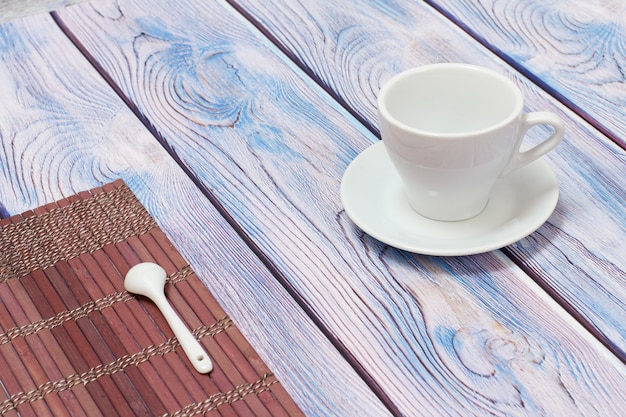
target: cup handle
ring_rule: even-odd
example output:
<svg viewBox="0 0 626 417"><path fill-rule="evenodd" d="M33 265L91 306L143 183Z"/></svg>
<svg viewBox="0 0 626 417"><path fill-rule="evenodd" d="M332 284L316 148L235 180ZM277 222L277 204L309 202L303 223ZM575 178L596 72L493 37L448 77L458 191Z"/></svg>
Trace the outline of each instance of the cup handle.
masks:
<svg viewBox="0 0 626 417"><path fill-rule="evenodd" d="M564 134L564 126L563 122L556 114L549 112L532 112L523 114L524 119L522 125L520 134L517 145L518 149L515 153L510 161L503 171L501 176L507 175L514 171L527 165L552 150L562 141ZM553 134L542 142L529 150L522 152L518 152L520 147L526 134L530 128L540 124L549 124L554 130Z"/></svg>

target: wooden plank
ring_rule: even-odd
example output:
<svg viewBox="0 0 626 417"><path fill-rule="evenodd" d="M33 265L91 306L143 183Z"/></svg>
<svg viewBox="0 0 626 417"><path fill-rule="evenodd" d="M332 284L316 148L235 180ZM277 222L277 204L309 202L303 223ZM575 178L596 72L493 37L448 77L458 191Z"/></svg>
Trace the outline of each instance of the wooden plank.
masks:
<svg viewBox="0 0 626 417"><path fill-rule="evenodd" d="M125 2L86 4L58 14L62 24L176 154L202 185L212 191L227 216L249 236L250 242L274 267L277 275L338 340L359 368L386 391L398 413L409 415L536 414L596 414L619 415L626 390L625 367L561 309L519 269L499 252L464 258L434 258L398 252L364 235L348 220L339 202L339 180L349 161L377 139L285 57L245 19L222 4L189 1L175 5L165 1L145 3ZM273 15L276 26L297 27L312 49L343 52L317 37L313 16L303 11L298 20ZM370 10L368 26L381 27L385 8ZM344 13L330 7L321 22L338 20ZM278 7L287 11L304 6L284 3ZM383 55L368 62L382 68ZM432 30L449 30L426 19ZM355 14L358 6L347 6L345 14ZM342 34L359 36L359 27ZM328 71L343 74L330 65ZM431 57L439 50L433 46Z"/></svg>
<svg viewBox="0 0 626 417"><path fill-rule="evenodd" d="M0 199L9 213L17 213L121 178L126 181L219 301L277 377L306 413L313 415L389 415L384 406L325 337L214 207L57 27L49 15L40 15L0 25L0 82L3 105L0 109Z"/></svg>
<svg viewBox="0 0 626 417"><path fill-rule="evenodd" d="M623 19L626 14L626 4L618 1L600 2L590 2L586 0L572 0L549 2L538 0L508 1L486 0L426 0L432 5L482 42L497 54L549 90L588 121L623 147L626 147L626 74L623 69L626 64L626 26Z"/></svg>
<svg viewBox="0 0 626 417"><path fill-rule="evenodd" d="M59 8L78 3L86 0L2 0L0 3L0 22L8 21L27 16L51 11Z"/></svg>
<svg viewBox="0 0 626 417"><path fill-rule="evenodd" d="M624 171L625 152L591 126L514 70L422 2L386 2L384 6L375 1L361 1L339 6L337 2L327 1L294 4L287 0L266 3L260 0L241 0L238 7L293 58L373 130L377 132L376 96L381 85L394 74L408 68L434 62L467 62L489 67L509 76L523 89L529 111L550 110L565 118L566 134L563 144L547 157L560 179L560 200L555 213L537 233L508 248L508 253L547 290L613 351L626 361L626 323L623 319L626 309L626 213ZM545 133L538 130L531 133L531 141ZM620 135L626 138L626 131L622 130Z"/></svg>

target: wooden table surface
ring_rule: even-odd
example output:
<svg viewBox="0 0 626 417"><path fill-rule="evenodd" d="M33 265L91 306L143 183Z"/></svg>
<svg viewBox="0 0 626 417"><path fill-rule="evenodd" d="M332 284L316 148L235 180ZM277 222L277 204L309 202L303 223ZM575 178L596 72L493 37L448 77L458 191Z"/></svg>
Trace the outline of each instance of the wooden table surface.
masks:
<svg viewBox="0 0 626 417"><path fill-rule="evenodd" d="M307 415L362 416L504 416L626 416L626 5L624 1L545 0L303 1L287 0L169 1L92 0L48 12L50 0L41 13L8 15L0 26L0 217L7 217L122 177ZM375 100L382 83L404 69L435 62L466 62L491 68L514 80L524 92L527 111L549 110L563 117L567 131L562 145L545 157L560 181L560 198L554 214L535 233L501 250L465 257L433 257L399 251L370 237L353 224L341 206L339 188L343 171L360 152L379 140ZM531 141L545 132L531 130Z"/></svg>

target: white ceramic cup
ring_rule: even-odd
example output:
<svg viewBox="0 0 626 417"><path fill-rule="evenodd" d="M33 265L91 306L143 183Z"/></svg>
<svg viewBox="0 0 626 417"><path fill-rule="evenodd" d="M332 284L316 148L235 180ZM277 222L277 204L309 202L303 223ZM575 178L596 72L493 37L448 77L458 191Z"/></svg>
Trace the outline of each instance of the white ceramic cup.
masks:
<svg viewBox="0 0 626 417"><path fill-rule="evenodd" d="M486 207L491 192L498 178L525 166L554 148L563 139L564 129L562 119L550 112L524 112L522 92L511 80L496 72L480 67L466 64L444 63L415 68L396 75L383 86L378 97L379 120L382 138L388 154L403 182L410 206L422 216L441 221L458 221L476 216ZM520 147L528 130L538 124L549 124L554 131L547 139L529 150L521 152Z"/></svg>

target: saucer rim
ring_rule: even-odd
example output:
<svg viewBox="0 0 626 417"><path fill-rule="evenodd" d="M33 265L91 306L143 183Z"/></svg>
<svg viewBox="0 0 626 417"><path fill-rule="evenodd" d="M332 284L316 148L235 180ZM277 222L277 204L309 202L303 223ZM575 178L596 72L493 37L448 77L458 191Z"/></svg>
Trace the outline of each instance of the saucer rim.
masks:
<svg viewBox="0 0 626 417"><path fill-rule="evenodd" d="M511 231L503 238L482 244L471 245L471 237L460 240L470 244L454 245L444 248L440 246L415 243L407 244L401 239L395 238L384 231L374 229L361 219L348 197L347 184L356 177L355 170L363 163L363 159L372 157L370 153L376 154L375 159L381 158L383 151L388 159L383 142L379 141L366 148L353 159L345 170L341 180L340 190L341 202L346 213L353 223L361 230L377 240L392 247L417 254L437 256L462 256L478 254L500 249L525 238L537 230L547 221L554 211L558 202L559 194L559 186L557 177L545 158L541 158L518 170L520 172L532 170L537 172L544 171L550 175L541 183L548 186L546 198L552 198L548 202L538 199L538 203L527 209L524 213L536 211L537 215L527 222L516 227L510 225L513 216L507 222ZM415 217L433 224L448 225L455 222L438 221L426 218L414 212ZM387 160L387 167L369 167L382 172L390 169L391 160ZM475 219L479 219L483 213L462 222L471 222ZM394 178L383 174L382 177ZM487 232L495 235L493 230ZM473 238L474 241L480 238Z"/></svg>

